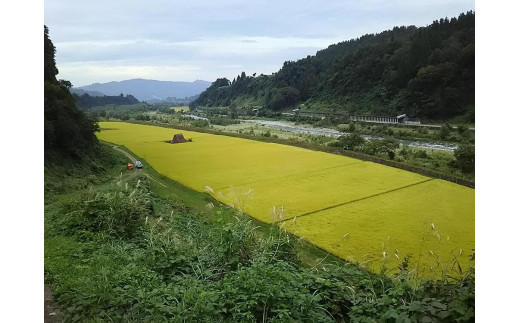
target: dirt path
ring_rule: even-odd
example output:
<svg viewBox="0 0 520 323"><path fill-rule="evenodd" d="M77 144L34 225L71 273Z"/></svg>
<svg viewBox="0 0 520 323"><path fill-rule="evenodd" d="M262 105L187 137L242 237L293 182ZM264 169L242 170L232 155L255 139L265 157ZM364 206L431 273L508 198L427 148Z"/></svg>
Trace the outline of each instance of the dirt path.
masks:
<svg viewBox="0 0 520 323"><path fill-rule="evenodd" d="M57 306L54 302L52 292L48 285L44 285L44 322L49 323L54 323L63 322L63 318L62 318Z"/></svg>
<svg viewBox="0 0 520 323"><path fill-rule="evenodd" d="M135 164L137 160L136 158L125 151L121 149L117 146L115 146L114 144L113 149L125 155L126 156Z"/></svg>
<svg viewBox="0 0 520 323"><path fill-rule="evenodd" d="M146 176L160 185L164 187L168 187L167 186L143 171L139 168L135 168L135 171L128 177L124 180L129 180L142 173L142 174ZM133 162L134 166L137 160L134 156L114 145L113 149L123 154Z"/></svg>
<svg viewBox="0 0 520 323"><path fill-rule="evenodd" d="M131 160L131 161L134 165L135 166L137 159L136 158L125 151L114 145L113 148L115 150L125 155L127 158ZM124 181L127 181L133 178L141 173L141 169L136 167L134 168L134 172L131 175L124 179Z"/></svg>

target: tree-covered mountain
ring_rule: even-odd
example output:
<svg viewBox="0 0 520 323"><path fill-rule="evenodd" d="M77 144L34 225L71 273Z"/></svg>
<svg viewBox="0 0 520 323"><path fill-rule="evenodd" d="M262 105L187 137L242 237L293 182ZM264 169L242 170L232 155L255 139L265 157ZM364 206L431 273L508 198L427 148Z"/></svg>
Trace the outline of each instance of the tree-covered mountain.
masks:
<svg viewBox="0 0 520 323"><path fill-rule="evenodd" d="M72 87L72 88L69 89L71 93L80 96L84 94L87 94L91 96L103 96L107 95L98 91L88 91L81 89Z"/></svg>
<svg viewBox="0 0 520 323"><path fill-rule="evenodd" d="M455 117L462 117L469 121L474 120L475 84L475 14L471 11L460 14L458 18L443 18L425 27L398 27L376 34L369 34L330 46L326 49L318 51L315 56L308 56L297 61L286 61L278 72L272 75L248 76L243 72L231 81L226 78L217 79L191 106L263 106L273 110L278 110L293 107L301 103L303 109L334 111L355 114L382 115L394 115L405 113L411 116L443 121Z"/></svg>
<svg viewBox="0 0 520 323"><path fill-rule="evenodd" d="M72 84L68 81L56 79L58 72L55 61L55 54L56 50L48 34L48 28L44 25L44 141L45 153L57 154L68 157L80 157L97 143L97 139L93 132L97 130L97 125L91 120L86 117L76 106L74 98L69 91Z"/></svg>
<svg viewBox="0 0 520 323"><path fill-rule="evenodd" d="M81 95L73 94L75 99L76 103L80 109L87 109L92 107L110 105L130 105L140 103L134 96L130 95L125 96L122 94L115 96L92 96L86 93Z"/></svg>
<svg viewBox="0 0 520 323"><path fill-rule="evenodd" d="M173 97L168 97L164 99L156 99L148 100L145 102L152 104L170 104L180 106L178 105L186 106L190 103L195 100L199 97L199 94L198 94L188 97L181 98Z"/></svg>
<svg viewBox="0 0 520 323"><path fill-rule="evenodd" d="M89 91L98 91L110 96L116 96L122 93L124 95L128 94L132 95L140 101L157 100L165 99L169 97L176 97L181 98L188 97L199 94L211 85L211 82L199 80L192 82L183 82L163 81L139 79L131 79L133 80L116 81L105 83L95 83L90 85L74 88Z"/></svg>

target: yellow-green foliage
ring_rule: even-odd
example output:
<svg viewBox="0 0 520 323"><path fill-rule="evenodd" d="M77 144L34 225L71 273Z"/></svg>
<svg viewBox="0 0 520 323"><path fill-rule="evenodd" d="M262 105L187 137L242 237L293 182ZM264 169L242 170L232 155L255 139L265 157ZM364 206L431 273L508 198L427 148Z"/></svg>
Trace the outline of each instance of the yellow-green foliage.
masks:
<svg viewBox="0 0 520 323"><path fill-rule="evenodd" d="M264 222L280 222L281 226L332 253L377 271L384 262L388 268L396 268L408 254L412 255L413 268L421 267L421 273L439 275L441 269L451 268L456 259L464 270L469 264L468 260L474 246L474 190L458 185L390 167L346 157L289 146L194 132L116 122L100 122L102 130L98 135L100 139L122 145L143 158L160 173L198 191L206 191L218 200L239 209ZM190 143L174 144L164 143L179 132L194 140Z"/></svg>
<svg viewBox="0 0 520 323"><path fill-rule="evenodd" d="M395 268L403 261L405 256L412 255L413 268L421 267L421 273L426 274L430 272L437 277L445 270L452 275L459 270L455 260L461 265L462 270L467 270L469 263L469 258L475 245L474 220L474 190L472 189L437 179L433 179L423 183L352 203L299 218L294 221L287 221L285 225L288 230L337 255L362 264L371 269L378 269L384 262L388 268Z"/></svg>
<svg viewBox="0 0 520 323"><path fill-rule="evenodd" d="M420 175L372 163L328 154L314 152L305 158L310 158L318 160L336 159L345 160L345 164L338 166L327 167L317 170L303 171L296 174L281 174L276 178L262 179L261 174L257 181L238 186L222 189L223 195L228 198L235 196L243 196L243 194L236 194L252 190L253 199L240 206L246 212L265 222L273 221L272 210L274 206L279 209L283 206L283 218L275 218L275 221L284 220L364 198L423 181L429 179ZM298 165L301 161L292 160Z"/></svg>
<svg viewBox="0 0 520 323"><path fill-rule="evenodd" d="M176 112L189 112L190 110L188 106L185 106L181 107L171 107L170 109L175 111Z"/></svg>

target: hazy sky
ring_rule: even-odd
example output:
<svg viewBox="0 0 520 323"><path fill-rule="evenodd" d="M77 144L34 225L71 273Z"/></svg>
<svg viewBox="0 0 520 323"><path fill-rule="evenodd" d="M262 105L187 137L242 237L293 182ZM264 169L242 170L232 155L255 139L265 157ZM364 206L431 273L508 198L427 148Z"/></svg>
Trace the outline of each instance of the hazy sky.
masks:
<svg viewBox="0 0 520 323"><path fill-rule="evenodd" d="M59 78L70 80L74 86L136 78L178 81L193 81L197 79L213 81L218 77L232 78L244 71L249 75L276 72L286 60L294 60L311 55L331 44L403 25L425 26L442 17L452 17L469 10L475 10L474 1L462 0L306 0L226 1L194 0L178 1L156 0L92 0L88 1L46 0L44 21L50 30L50 36L57 49L56 59L59 71Z"/></svg>

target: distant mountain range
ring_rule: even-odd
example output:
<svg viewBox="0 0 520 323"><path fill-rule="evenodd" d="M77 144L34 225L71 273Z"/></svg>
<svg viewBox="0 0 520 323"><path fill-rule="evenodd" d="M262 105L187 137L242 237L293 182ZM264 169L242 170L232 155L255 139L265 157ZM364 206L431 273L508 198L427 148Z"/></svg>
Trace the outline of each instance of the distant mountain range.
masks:
<svg viewBox="0 0 520 323"><path fill-rule="evenodd" d="M164 99L155 99L147 100L146 102L150 104L179 104L181 103L187 105L198 98L200 94L198 94L188 97L181 98L173 97L168 97Z"/></svg>
<svg viewBox="0 0 520 323"><path fill-rule="evenodd" d="M107 94L97 91L88 91L78 88L71 88L70 91L72 94L76 94L80 96L84 94L88 94L88 95L97 97L100 96L104 96Z"/></svg>
<svg viewBox="0 0 520 323"><path fill-rule="evenodd" d="M124 95L131 94L140 101L161 100L171 97L182 98L194 96L199 94L211 85L211 82L201 80L197 80L193 82L185 82L163 81L140 79L130 79L132 80L114 81L106 83L96 83L71 89L70 91L79 95L86 93L92 96L113 95L118 95L122 93ZM81 90L86 91L82 93Z"/></svg>

